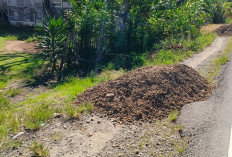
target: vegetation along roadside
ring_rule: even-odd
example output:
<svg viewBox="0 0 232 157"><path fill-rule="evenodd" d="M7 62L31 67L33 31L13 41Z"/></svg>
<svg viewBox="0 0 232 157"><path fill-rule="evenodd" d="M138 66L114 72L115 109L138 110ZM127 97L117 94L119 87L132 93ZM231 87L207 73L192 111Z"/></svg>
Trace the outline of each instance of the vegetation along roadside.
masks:
<svg viewBox="0 0 232 157"><path fill-rule="evenodd" d="M7 52L3 48L7 40L19 40L34 41L36 37L30 34L12 34L15 32L9 31L6 36L5 29L0 31L0 99L0 149L16 147L18 142L10 138L21 130L36 130L52 120L55 114L59 114L74 118L78 117L81 112L92 110L92 105L81 106L81 109L71 104L71 103L76 96L92 86L123 75L126 71L145 65L174 64L202 50L214 40L217 35L211 32L203 35L200 30L206 22L221 23L225 22L225 9L221 4L223 1L206 0L205 2L188 0L183 2L169 1L160 2L155 0L137 1L128 1L129 8L119 7L125 5L120 1L83 1L79 2L72 0L74 11L65 16L58 19L54 18L48 18L44 23L43 27L39 29L42 32L39 38L42 49L42 54L31 54L15 52ZM25 95L22 101L12 101L12 99L18 96L24 95L25 86L32 88L34 84L44 83L43 80L37 79L42 75L48 74L56 78L59 82L52 83L47 85L45 92L37 93L29 93ZM123 25L119 27L117 21L119 14ZM228 54L216 62L224 63ZM175 121L176 115L170 114L171 119ZM19 85L15 84L16 81L20 81Z"/></svg>

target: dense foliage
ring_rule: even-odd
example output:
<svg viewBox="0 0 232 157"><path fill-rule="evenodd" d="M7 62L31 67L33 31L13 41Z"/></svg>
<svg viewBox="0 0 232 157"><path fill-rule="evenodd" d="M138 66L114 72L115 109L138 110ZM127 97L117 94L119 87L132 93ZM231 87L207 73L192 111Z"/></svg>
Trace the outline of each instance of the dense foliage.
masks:
<svg viewBox="0 0 232 157"><path fill-rule="evenodd" d="M68 72L74 72L80 74L86 74L94 70L95 72L99 71L102 67L108 65L112 68L132 68L143 64L144 53L157 52L160 48L161 42L174 38L178 40L194 39L200 36L200 28L207 22L221 23L225 22L225 10L223 6L224 0L178 0L180 1L172 0L70 0L74 9L65 13L63 17L57 19L52 18L45 20L42 30L43 33L41 46L45 55L45 59L49 61L49 65L52 73L58 72L59 76Z"/></svg>

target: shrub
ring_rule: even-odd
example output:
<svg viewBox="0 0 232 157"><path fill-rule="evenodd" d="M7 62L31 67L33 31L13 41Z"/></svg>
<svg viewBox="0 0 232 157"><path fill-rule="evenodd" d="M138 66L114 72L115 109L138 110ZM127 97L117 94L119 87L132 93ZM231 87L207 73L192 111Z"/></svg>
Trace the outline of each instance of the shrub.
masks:
<svg viewBox="0 0 232 157"><path fill-rule="evenodd" d="M48 157L49 156L49 152L47 148L45 148L45 146L41 143L39 143L35 141L31 144L33 145L29 147L29 151L30 150L35 154L32 156L41 157Z"/></svg>

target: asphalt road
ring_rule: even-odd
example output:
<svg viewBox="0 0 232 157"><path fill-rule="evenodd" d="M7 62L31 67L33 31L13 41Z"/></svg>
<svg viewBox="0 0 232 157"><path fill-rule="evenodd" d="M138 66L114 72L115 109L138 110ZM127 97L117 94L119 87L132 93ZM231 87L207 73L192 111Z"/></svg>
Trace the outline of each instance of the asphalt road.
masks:
<svg viewBox="0 0 232 157"><path fill-rule="evenodd" d="M184 126L183 136L187 136L186 135L190 137L190 141L183 156L192 157L226 157L228 156L230 141L232 137L231 133L232 119L232 60L222 69L224 69L219 79L219 84L215 92L207 101L190 104L184 106L179 117L178 122Z"/></svg>

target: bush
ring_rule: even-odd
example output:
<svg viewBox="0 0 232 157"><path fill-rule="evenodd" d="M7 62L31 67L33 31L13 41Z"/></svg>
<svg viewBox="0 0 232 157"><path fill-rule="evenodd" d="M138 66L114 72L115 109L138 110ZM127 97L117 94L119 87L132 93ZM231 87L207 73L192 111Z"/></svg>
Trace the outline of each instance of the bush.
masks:
<svg viewBox="0 0 232 157"><path fill-rule="evenodd" d="M57 72L59 81L62 75L72 72L85 75L92 71L99 72L109 63L113 63L115 68L120 69L121 67L129 69L143 65L145 62L143 53L160 50L162 47L158 45L164 41L171 39L192 40L196 39L201 35L200 30L201 26L205 24L207 17L210 17L212 22L219 23L225 22L225 10L223 6L223 0L208 0L202 1L188 0L175 2L177 0L134 0L130 0L123 2L120 0L87 0L81 1L71 0L73 11L68 12L66 17L58 19L50 19L45 22L42 31L44 31L42 47L50 64L51 72Z"/></svg>
<svg viewBox="0 0 232 157"><path fill-rule="evenodd" d="M0 29L4 29L8 28L9 24L9 22L5 19L0 19Z"/></svg>
<svg viewBox="0 0 232 157"><path fill-rule="evenodd" d="M226 9L224 5L225 0L205 0L204 4L205 12L208 13L209 17L211 18L212 22L216 24L221 23L225 23L226 21Z"/></svg>

